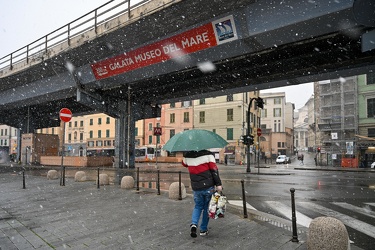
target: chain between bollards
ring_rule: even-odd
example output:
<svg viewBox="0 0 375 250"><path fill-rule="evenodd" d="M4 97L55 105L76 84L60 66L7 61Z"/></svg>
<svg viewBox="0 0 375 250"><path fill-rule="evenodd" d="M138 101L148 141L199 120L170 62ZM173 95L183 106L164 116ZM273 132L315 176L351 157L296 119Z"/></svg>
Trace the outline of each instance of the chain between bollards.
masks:
<svg viewBox="0 0 375 250"><path fill-rule="evenodd" d="M244 180L241 180L242 188L242 194L243 204L244 218L248 218L247 212L246 201L245 191L244 184Z"/></svg>
<svg viewBox="0 0 375 250"><path fill-rule="evenodd" d="M295 205L295 196L294 198L295 189L293 188L290 189L291 194L291 198L292 214L292 227L293 233L292 242L299 242L297 232L296 216Z"/></svg>

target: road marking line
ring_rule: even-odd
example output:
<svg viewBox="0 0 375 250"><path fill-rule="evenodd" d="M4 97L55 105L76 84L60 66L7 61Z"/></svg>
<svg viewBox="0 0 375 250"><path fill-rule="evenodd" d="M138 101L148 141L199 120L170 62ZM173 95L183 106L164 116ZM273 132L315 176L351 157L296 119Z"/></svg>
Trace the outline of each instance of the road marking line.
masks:
<svg viewBox="0 0 375 250"><path fill-rule="evenodd" d="M361 221L349 216L324 207L310 202L298 202L298 204L306 208L327 216L333 217L341 221L346 225L373 238L375 238L375 226L373 226L367 223Z"/></svg>
<svg viewBox="0 0 375 250"><path fill-rule="evenodd" d="M233 205L243 207L243 201L241 200L228 200L228 203ZM257 209L250 205L250 204L246 202L246 208L249 209L257 210Z"/></svg>
<svg viewBox="0 0 375 250"><path fill-rule="evenodd" d="M364 203L371 206L375 206L375 203Z"/></svg>
<svg viewBox="0 0 375 250"><path fill-rule="evenodd" d="M292 220L292 211L291 207L287 206L280 202L274 201L265 201L270 207L276 210L291 220ZM312 219L301 213L297 211L296 212L296 223L300 225L308 228L312 220Z"/></svg>
<svg viewBox="0 0 375 250"><path fill-rule="evenodd" d="M343 202L330 202L333 204L349 210L354 211L361 214L375 218L375 212L373 212L370 208L358 207L351 204L350 204ZM367 205L369 205L368 203Z"/></svg>

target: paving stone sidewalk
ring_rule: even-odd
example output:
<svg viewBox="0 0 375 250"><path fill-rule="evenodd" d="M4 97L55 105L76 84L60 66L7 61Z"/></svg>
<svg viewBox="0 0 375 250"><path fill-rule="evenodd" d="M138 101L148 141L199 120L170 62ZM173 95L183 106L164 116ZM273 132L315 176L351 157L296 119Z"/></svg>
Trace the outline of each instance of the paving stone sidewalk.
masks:
<svg viewBox="0 0 375 250"><path fill-rule="evenodd" d="M72 179L68 178L65 186L59 186L59 180L48 180L43 176L26 175L26 190L22 184L22 175L15 173L0 173L0 249L5 250L22 249L219 249L306 249L305 234L299 235L300 243L291 242L292 232L263 221L254 219L245 219L237 209L228 208L225 218L210 221L209 228L210 234L206 237L191 238L189 232L190 218L194 202L191 196L181 200L170 200L166 191L157 196L156 190L125 190L116 185L102 186L98 189L95 182L76 182Z"/></svg>

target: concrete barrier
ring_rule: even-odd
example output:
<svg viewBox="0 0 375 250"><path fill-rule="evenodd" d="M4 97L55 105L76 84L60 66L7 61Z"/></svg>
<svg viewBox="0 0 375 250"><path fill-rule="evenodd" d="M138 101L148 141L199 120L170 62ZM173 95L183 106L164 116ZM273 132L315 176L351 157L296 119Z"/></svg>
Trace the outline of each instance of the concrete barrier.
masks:
<svg viewBox="0 0 375 250"><path fill-rule="evenodd" d="M173 182L169 187L169 199L175 199L175 200L179 199L179 182ZM181 195L182 199L186 198L186 189L183 183L181 183Z"/></svg>
<svg viewBox="0 0 375 250"><path fill-rule="evenodd" d="M74 182L83 182L87 180L87 177L85 172L83 171L77 171L75 174L74 180L76 181Z"/></svg>
<svg viewBox="0 0 375 250"><path fill-rule="evenodd" d="M49 170L47 173L47 179L50 180L58 179L58 172L55 170Z"/></svg>
<svg viewBox="0 0 375 250"><path fill-rule="evenodd" d="M109 178L108 174L99 174L99 183L101 186L105 185L109 185Z"/></svg>
<svg viewBox="0 0 375 250"><path fill-rule="evenodd" d="M307 250L343 250L350 249L349 238L348 233L344 224L340 220L330 217L317 217L310 223L308 235L307 240Z"/></svg>
<svg viewBox="0 0 375 250"><path fill-rule="evenodd" d="M134 188L134 184L135 182L133 177L131 176L124 176L123 178L122 176L121 183L121 188L126 189L130 189Z"/></svg>

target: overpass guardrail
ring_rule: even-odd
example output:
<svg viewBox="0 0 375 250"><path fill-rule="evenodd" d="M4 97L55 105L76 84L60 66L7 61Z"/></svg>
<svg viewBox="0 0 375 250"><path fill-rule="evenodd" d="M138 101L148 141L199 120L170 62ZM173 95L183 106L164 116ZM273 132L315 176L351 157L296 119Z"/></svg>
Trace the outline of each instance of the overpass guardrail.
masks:
<svg viewBox="0 0 375 250"><path fill-rule="evenodd" d="M131 16L132 11L154 0L112 0L100 6L92 11L53 31L17 50L5 56L0 58L0 77L3 69L8 69L12 70L17 63L24 63L24 65L29 66L34 61L38 61L43 62L44 56L48 57L48 51L52 48L67 42L69 48L71 48L71 40L80 36L86 32L93 30L97 36L98 34L98 27L110 21L123 15L127 15L127 19L125 19L125 23L136 19L139 16ZM158 4L154 9L150 9L146 12L151 12L158 8ZM118 26L123 25L124 23L120 23ZM145 12L142 13L144 16Z"/></svg>

